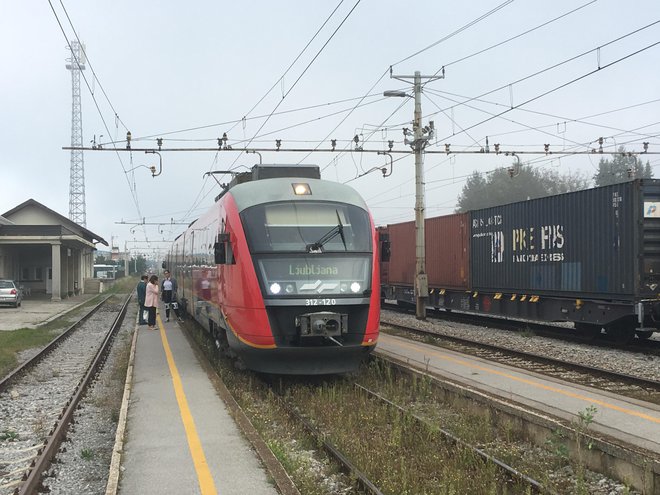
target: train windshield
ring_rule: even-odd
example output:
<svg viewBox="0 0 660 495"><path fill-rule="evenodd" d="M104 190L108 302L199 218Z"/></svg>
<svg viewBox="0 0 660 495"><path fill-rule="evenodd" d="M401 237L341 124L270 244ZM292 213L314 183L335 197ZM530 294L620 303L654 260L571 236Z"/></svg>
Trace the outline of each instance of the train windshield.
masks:
<svg viewBox="0 0 660 495"><path fill-rule="evenodd" d="M246 209L241 215L251 253L294 252L315 254L327 252L371 252L371 226L369 217L366 211L353 205L304 201L263 204Z"/></svg>

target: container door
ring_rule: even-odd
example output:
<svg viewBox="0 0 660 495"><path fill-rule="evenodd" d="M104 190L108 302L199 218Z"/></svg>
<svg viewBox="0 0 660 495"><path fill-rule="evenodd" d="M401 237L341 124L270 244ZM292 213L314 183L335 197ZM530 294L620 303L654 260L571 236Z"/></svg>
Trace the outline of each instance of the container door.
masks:
<svg viewBox="0 0 660 495"><path fill-rule="evenodd" d="M656 297L660 291L660 181L654 180L643 180L641 184L643 203L642 201L641 236L641 250L642 256L640 269L641 273L639 290L642 297Z"/></svg>

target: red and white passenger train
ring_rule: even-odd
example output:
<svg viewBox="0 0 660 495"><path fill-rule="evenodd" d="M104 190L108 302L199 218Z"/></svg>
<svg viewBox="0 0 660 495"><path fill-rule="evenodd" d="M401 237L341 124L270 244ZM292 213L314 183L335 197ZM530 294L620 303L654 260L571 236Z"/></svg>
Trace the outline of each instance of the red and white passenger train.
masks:
<svg viewBox="0 0 660 495"><path fill-rule="evenodd" d="M350 187L320 179L319 167L313 166L277 166L255 165L251 172L238 174L218 197L213 207L174 241L164 266L171 269L178 282L179 304L211 333L217 345L249 369L265 373L298 374L342 373L356 369L360 362L374 347L378 339L380 306L380 287L376 235L373 221L363 199Z"/></svg>

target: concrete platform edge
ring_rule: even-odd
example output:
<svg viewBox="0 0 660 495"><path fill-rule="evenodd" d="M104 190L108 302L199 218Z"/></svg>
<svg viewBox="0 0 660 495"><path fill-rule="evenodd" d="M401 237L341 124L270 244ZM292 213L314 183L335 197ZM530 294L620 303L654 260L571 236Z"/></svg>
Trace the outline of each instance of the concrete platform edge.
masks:
<svg viewBox="0 0 660 495"><path fill-rule="evenodd" d="M107 495L116 495L118 489L121 466L121 459L123 448L125 431L127 422L127 417L132 385L133 371L138 333L137 319L134 331L131 347L130 355L126 375L124 390L118 423L110 466L108 480L105 493Z"/></svg>

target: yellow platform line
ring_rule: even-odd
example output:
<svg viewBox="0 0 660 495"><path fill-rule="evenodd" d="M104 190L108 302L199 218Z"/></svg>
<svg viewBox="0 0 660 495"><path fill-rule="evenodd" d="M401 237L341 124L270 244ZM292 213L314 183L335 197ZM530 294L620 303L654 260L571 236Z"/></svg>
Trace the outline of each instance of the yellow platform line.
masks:
<svg viewBox="0 0 660 495"><path fill-rule="evenodd" d="M185 430L189 448L193 461L198 479L200 489L202 495L217 495L217 491L202 447L192 415L190 411L178 370L176 366L161 318L158 316L157 321L170 372L172 378L174 389L182 420Z"/></svg>
<svg viewBox="0 0 660 495"><path fill-rule="evenodd" d="M533 380L515 376L509 373L474 364L464 360L452 357L440 351L424 348L423 351L431 354L440 359L491 374L496 375L541 389L590 403L596 404L606 409L614 410L622 413L640 418L651 422L660 424L660 418L630 409L618 406L595 398L591 398L581 394L562 389L558 387L550 386L543 384ZM399 342L400 345L409 349L419 350L419 347L413 344Z"/></svg>

